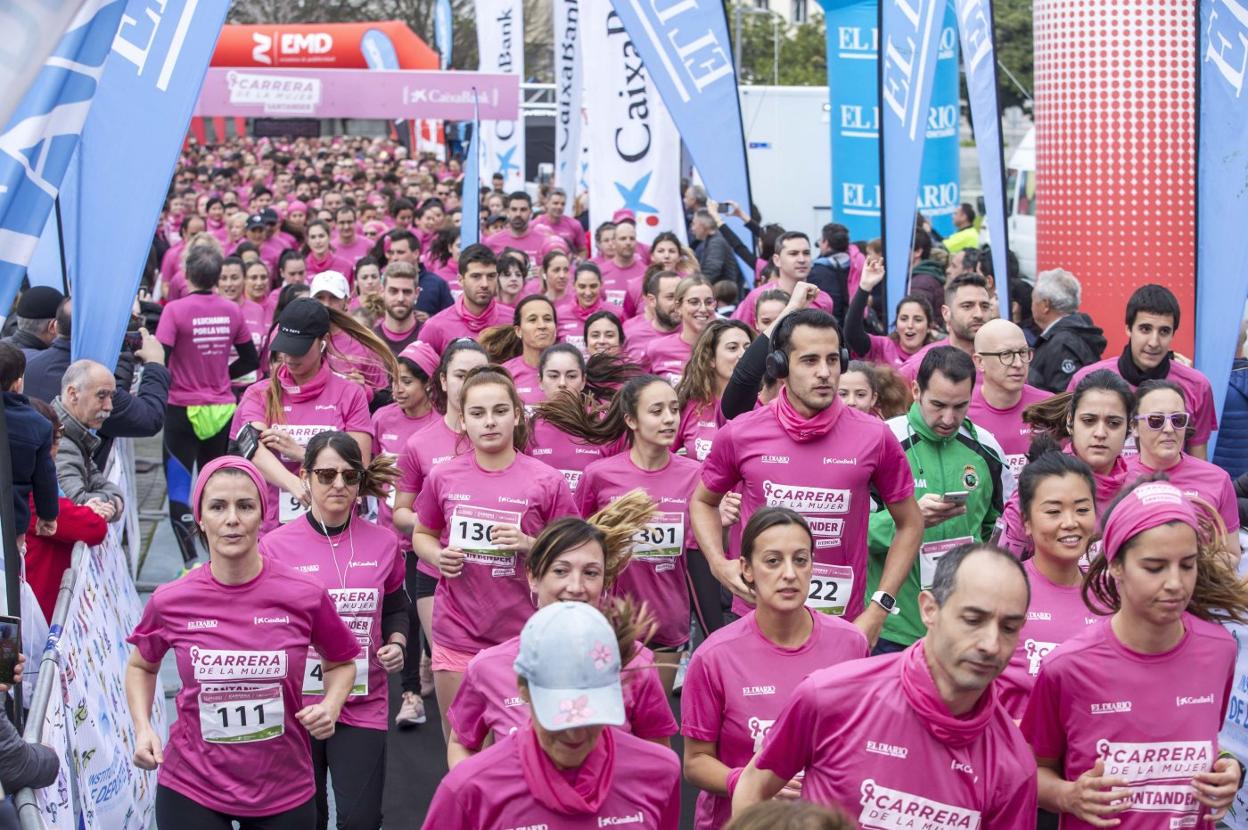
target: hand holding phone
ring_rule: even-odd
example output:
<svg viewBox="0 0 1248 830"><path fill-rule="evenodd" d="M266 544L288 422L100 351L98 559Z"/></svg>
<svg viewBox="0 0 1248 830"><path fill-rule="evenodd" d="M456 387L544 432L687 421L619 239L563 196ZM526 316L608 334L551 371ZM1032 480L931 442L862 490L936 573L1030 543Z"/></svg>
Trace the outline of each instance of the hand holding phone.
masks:
<svg viewBox="0 0 1248 830"><path fill-rule="evenodd" d="M21 651L20 618L8 616L0 616L0 684L11 686L20 681L21 673L19 666L22 656Z"/></svg>
<svg viewBox="0 0 1248 830"><path fill-rule="evenodd" d="M962 505L966 504L969 495L969 491L951 491L941 495L942 500L948 503Z"/></svg>

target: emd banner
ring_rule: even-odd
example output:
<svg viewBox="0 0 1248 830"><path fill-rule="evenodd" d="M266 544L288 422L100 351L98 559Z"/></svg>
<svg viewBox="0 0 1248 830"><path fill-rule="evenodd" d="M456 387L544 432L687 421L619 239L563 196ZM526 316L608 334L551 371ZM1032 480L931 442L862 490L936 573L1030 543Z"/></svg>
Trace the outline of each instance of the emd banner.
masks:
<svg viewBox="0 0 1248 830"><path fill-rule="evenodd" d="M627 208L636 218L638 239L648 243L661 231L669 230L684 238L685 224L680 189L680 136L632 39L608 0L582 0L584 54L593 58L584 62L584 86L596 93L586 97L588 145L594 153L588 172L591 228L611 219L617 211Z"/></svg>
<svg viewBox="0 0 1248 830"><path fill-rule="evenodd" d="M524 79L524 29L522 0L476 0L476 18L480 71L512 74ZM503 173L505 191L521 190L525 180L524 116L522 111L515 121L481 121L482 176L488 180L496 173Z"/></svg>

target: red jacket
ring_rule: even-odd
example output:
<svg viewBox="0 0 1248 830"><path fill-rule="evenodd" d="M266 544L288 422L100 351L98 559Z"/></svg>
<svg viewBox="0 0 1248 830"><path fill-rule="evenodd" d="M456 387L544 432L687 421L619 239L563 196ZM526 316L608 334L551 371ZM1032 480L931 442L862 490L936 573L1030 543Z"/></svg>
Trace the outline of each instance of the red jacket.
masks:
<svg viewBox="0 0 1248 830"><path fill-rule="evenodd" d="M51 536L40 536L35 533L36 519L32 505L31 522L26 535L25 571L27 581L37 598L46 618L50 623L64 572L71 566L73 546L79 541L91 546L100 544L106 536L108 523L89 508L75 504L67 498L60 497L56 533Z"/></svg>

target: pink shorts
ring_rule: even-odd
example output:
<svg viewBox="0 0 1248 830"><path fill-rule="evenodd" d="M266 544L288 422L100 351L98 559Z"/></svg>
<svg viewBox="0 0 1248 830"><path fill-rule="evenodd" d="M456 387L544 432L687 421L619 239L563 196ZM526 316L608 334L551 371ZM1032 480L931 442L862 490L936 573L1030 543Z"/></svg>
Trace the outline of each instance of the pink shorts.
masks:
<svg viewBox="0 0 1248 830"><path fill-rule="evenodd" d="M469 662L477 653L460 651L443 646L433 642L431 649L431 667L433 671L447 671L461 673L465 673Z"/></svg>

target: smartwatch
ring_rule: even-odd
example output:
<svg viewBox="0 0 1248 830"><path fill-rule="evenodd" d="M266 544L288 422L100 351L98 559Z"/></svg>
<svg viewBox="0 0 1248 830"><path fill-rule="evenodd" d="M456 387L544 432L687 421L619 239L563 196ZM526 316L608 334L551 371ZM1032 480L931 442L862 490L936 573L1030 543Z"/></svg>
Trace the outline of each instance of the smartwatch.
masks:
<svg viewBox="0 0 1248 830"><path fill-rule="evenodd" d="M877 591L872 595L871 600L882 608L890 615L898 615L900 612L895 597L883 591Z"/></svg>

